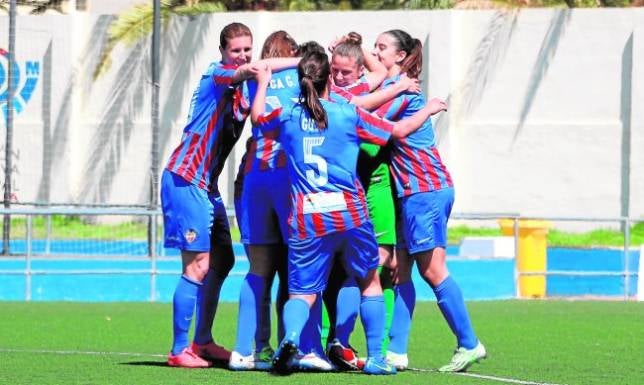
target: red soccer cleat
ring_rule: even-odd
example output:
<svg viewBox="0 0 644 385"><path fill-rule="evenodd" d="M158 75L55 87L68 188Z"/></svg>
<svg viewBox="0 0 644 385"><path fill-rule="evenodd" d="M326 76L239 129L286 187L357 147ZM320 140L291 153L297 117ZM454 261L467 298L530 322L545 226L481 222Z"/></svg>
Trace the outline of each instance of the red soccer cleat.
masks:
<svg viewBox="0 0 644 385"><path fill-rule="evenodd" d="M191 348L198 356L206 360L211 361L225 361L227 364L230 359L231 352L221 346L216 344L212 341L204 345L200 345L196 343L192 342Z"/></svg>
<svg viewBox="0 0 644 385"><path fill-rule="evenodd" d="M211 366L211 363L201 358L196 354L189 348L185 348L180 354L174 355L170 352L168 355L167 364L172 367L195 368L206 368Z"/></svg>

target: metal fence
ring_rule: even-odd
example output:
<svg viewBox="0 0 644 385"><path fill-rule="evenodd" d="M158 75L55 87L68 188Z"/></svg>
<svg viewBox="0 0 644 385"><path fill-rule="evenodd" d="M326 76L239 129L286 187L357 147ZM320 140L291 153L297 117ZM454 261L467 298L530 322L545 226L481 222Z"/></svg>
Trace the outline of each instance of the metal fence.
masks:
<svg viewBox="0 0 644 385"><path fill-rule="evenodd" d="M88 209L71 208L35 208L31 209L0 209L0 213L6 218L10 216L19 221L24 217L24 228L19 232L19 226L14 226L14 236L9 244L3 244L11 256L20 258L24 257L25 265L24 270L0 270L0 275L25 275L25 300L31 300L32 294L31 277L37 275L148 275L150 282L150 300L155 302L156 282L159 275L179 274L179 271L158 269L157 260L166 257L161 240L161 214L160 210L126 208L118 209L92 208ZM628 217L606 218L533 217L529 218L514 213L474 214L457 213L452 215L453 222L464 221L494 221L501 218L513 220L515 254L519 252L520 230L520 222L527 219L557 222L569 222L620 223L624 240L622 250L624 271L584 271L554 270L522 272L515 267L514 280L518 291L518 281L522 276L622 277L624 281L624 299L629 299L633 280L639 274L630 270L631 223L640 222ZM88 258L107 257L121 260L126 259L149 261L149 268L129 270L113 269L67 269L63 270L43 269L33 269L32 264L33 256L55 258L62 253L52 246L55 239L72 236L74 234L59 234L56 227L65 227L64 223L53 225L55 216L70 218L83 218L77 222L91 233L91 237L75 240L79 245L66 244L65 258ZM130 246L124 248L113 239L127 237ZM234 212L229 209L229 218L234 218ZM117 234L118 230L127 234Z"/></svg>

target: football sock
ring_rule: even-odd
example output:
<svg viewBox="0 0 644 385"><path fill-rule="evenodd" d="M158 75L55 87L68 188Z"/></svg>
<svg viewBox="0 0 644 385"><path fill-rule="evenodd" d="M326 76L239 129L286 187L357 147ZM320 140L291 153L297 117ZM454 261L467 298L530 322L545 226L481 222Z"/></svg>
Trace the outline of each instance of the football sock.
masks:
<svg viewBox="0 0 644 385"><path fill-rule="evenodd" d="M226 277L219 277L211 267L208 272L198 293L195 331L194 342L200 345L204 345L213 341L212 332L213 322L218 304L219 297L221 288Z"/></svg>
<svg viewBox="0 0 644 385"><path fill-rule="evenodd" d="M394 288L396 296L394 303L394 308L392 322L389 332L390 340L388 350L399 354L407 354L408 341L412 318L415 305L416 294L412 280L398 285Z"/></svg>
<svg viewBox="0 0 644 385"><path fill-rule="evenodd" d="M249 272L242 283L240 290L239 306L237 332L235 350L243 356L247 356L253 353L253 343L258 330L258 326L260 322L260 315L258 312L258 305L262 305L264 293L264 278Z"/></svg>
<svg viewBox="0 0 644 385"><path fill-rule="evenodd" d="M271 326L271 298L272 280L267 281L264 277L263 296L259 309L258 328L255 337L255 342L256 350L259 351L265 346L270 346Z"/></svg>
<svg viewBox="0 0 644 385"><path fill-rule="evenodd" d="M197 293L202 284L184 275L182 275L176 287L173 298L173 339L172 354L176 355L188 347L189 339L189 331L197 299Z"/></svg>
<svg viewBox="0 0 644 385"><path fill-rule="evenodd" d="M300 344L300 337L305 324L309 317L309 307L307 301L297 298L287 300L284 309L285 339L287 339L298 345Z"/></svg>
<svg viewBox="0 0 644 385"><path fill-rule="evenodd" d="M322 303L321 296L318 296L315 302L309 310L309 315L301 335L299 346L300 350L305 354L313 352L321 356L325 355L321 342L321 329L322 307Z"/></svg>
<svg viewBox="0 0 644 385"><path fill-rule="evenodd" d="M348 347L350 334L353 332L355 324L361 304L361 294L355 279L351 277L346 279L339 291L337 299L337 310L336 320L335 337L346 347Z"/></svg>
<svg viewBox="0 0 644 385"><path fill-rule="evenodd" d="M361 318L364 326L365 332L368 357L382 357L382 344L385 322L385 312L384 299L382 295L372 296L362 297L359 305Z"/></svg>
<svg viewBox="0 0 644 385"><path fill-rule="evenodd" d="M383 337L383 353L385 353L389 344L389 330L390 330L393 317L393 313L395 297L393 286L390 273L390 269L384 267L380 267L380 280L383 291L383 294L385 306L385 331Z"/></svg>
<svg viewBox="0 0 644 385"><path fill-rule="evenodd" d="M477 345L478 341L473 329L464 300L461 290L457 283L449 276L433 289L437 299L437 303L442 313L450 328L457 338L458 346L468 349L472 349Z"/></svg>

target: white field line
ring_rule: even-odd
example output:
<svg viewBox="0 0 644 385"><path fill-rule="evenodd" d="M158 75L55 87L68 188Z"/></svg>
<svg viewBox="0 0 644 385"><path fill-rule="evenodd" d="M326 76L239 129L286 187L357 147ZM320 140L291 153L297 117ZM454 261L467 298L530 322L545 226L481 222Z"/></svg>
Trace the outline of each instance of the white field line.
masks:
<svg viewBox="0 0 644 385"><path fill-rule="evenodd" d="M553 383L539 382L510 378L479 374L474 373L462 372L457 372L453 373L445 373L451 375L457 375L466 377L470 377L500 382L507 383L525 385L566 385L564 384L557 384ZM411 371L424 372L439 372L435 369L407 368Z"/></svg>
<svg viewBox="0 0 644 385"><path fill-rule="evenodd" d="M0 348L0 353L23 353L46 354L71 355L87 355L110 356L122 356L145 357L154 357L165 358L168 356L161 354L142 353L122 352L107 352L85 351L61 350L30 349L16 349Z"/></svg>
<svg viewBox="0 0 644 385"><path fill-rule="evenodd" d="M144 353L122 352L107 352L85 351L63 350L28 349L20 349L0 348L0 353L21 353L44 354L73 355L85 355L108 356L120 356L145 357L166 358L166 355L160 354ZM448 375L457 375L482 379L499 382L524 385L566 385L564 384L560 384L540 382L522 380L481 374L462 372L455 373L445 373ZM439 372L435 369L408 368L409 371L438 373Z"/></svg>

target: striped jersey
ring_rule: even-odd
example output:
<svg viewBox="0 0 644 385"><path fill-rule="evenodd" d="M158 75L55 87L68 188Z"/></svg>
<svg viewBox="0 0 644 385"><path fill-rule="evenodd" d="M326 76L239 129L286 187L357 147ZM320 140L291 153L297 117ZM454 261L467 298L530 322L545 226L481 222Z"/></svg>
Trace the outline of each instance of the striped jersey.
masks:
<svg viewBox="0 0 644 385"><path fill-rule="evenodd" d="M244 171L246 173L253 171L262 171L285 167L286 165L286 156L281 145L271 133L264 133L256 126L252 128L253 142L249 151ZM272 74L271 80L268 86L266 94L266 111L270 112L284 105L291 105L297 102L300 92L299 81L297 69L286 69ZM257 89L257 82L254 80L248 80L248 89L247 102L250 106L255 97Z"/></svg>
<svg viewBox="0 0 644 385"><path fill-rule="evenodd" d="M435 141L434 132L430 118L416 131L405 138L393 140L390 169L394 178L398 198L420 192L434 191L453 186L451 177L440 157ZM404 93L379 108L376 114L392 121L397 121L411 116L425 106L426 102L423 94ZM384 81L381 87L385 88L399 80L400 76L398 75Z"/></svg>
<svg viewBox="0 0 644 385"><path fill-rule="evenodd" d="M367 191L373 186L389 187L391 183L389 167L389 151L388 147L382 147L369 143L361 143L357 167L358 174L361 182ZM361 96L369 93L369 85L366 77L362 76L356 83L346 87L339 87L334 85L331 87L330 98L336 102L345 103L349 103L354 96Z"/></svg>
<svg viewBox="0 0 644 385"><path fill-rule="evenodd" d="M356 165L360 142L365 141L383 146L391 136L392 124L350 104L344 104L321 100L322 105L328 116L328 127L320 130L306 110L299 104L284 107L273 111L260 118L258 124L265 133L273 132L284 147L288 160L287 164L291 186L292 209L289 217L290 237L297 239L322 236L330 233L348 230L358 226L369 220L363 190L356 173Z"/></svg>
<svg viewBox="0 0 644 385"><path fill-rule="evenodd" d="M185 126L180 144L173 152L166 167L170 171L180 176L190 183L207 190L212 191L217 190L217 179L223 168L225 160L240 136L248 111L242 96L242 85L233 85L232 80L237 66L225 65L220 62L212 62L201 78L199 84L193 94L190 106L187 125Z"/></svg>
<svg viewBox="0 0 644 385"><path fill-rule="evenodd" d="M342 87L337 86L334 84L331 85L330 92L330 100L337 102L342 102L346 103L350 102L353 96L358 96L370 93L369 85L366 77L363 76L354 83L348 86Z"/></svg>

